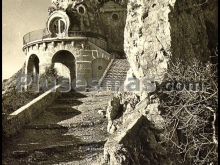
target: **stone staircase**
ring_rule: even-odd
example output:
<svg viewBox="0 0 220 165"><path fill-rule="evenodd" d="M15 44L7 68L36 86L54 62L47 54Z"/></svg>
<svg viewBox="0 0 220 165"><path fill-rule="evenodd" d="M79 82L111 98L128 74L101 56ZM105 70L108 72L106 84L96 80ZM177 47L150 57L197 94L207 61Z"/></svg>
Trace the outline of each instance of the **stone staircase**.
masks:
<svg viewBox="0 0 220 165"><path fill-rule="evenodd" d="M121 86L123 85L126 78L127 72L129 70L130 66L127 60L128 59L115 59L112 64L112 65L106 75L101 84L102 89L103 88L106 88L114 90L115 89L119 86Z"/></svg>
<svg viewBox="0 0 220 165"><path fill-rule="evenodd" d="M81 164L85 165L90 163L93 159L95 160L103 151L104 144L106 141L108 135L106 130L107 126L107 120L97 111L105 111L107 107L110 96L109 94L93 92L84 92L82 93L71 92L67 93L63 93L60 97L56 99L52 105L47 108L45 112L29 124L25 126L24 130L16 136L9 139L5 139L3 145L4 152L3 155L3 164L59 164L71 164L76 165ZM85 162L89 159L89 162Z"/></svg>

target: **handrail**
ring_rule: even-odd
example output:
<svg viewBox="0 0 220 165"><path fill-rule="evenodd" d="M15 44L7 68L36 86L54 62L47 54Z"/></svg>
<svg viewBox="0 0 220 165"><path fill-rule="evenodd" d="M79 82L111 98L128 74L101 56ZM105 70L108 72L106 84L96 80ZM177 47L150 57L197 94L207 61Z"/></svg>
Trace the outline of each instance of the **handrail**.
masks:
<svg viewBox="0 0 220 165"><path fill-rule="evenodd" d="M45 111L48 106L61 94L58 88L60 88L60 85L58 85L56 86L42 94L25 105L18 109L12 113L8 115L4 116L4 128L5 136L8 137L12 136L13 135L22 130L23 127L28 123L38 116L44 111Z"/></svg>
<svg viewBox="0 0 220 165"><path fill-rule="evenodd" d="M108 65L103 74L98 83L99 87L100 86L106 75L110 68L112 64L115 59L115 56L109 53L101 48L94 44L90 41L87 42L98 50L105 53L106 54L111 57L111 60Z"/></svg>
<svg viewBox="0 0 220 165"><path fill-rule="evenodd" d="M88 32L76 31L69 31L68 34L69 37L78 36L87 37L98 38L106 40L106 37L100 34L92 32Z"/></svg>
<svg viewBox="0 0 220 165"><path fill-rule="evenodd" d="M60 85L58 85L56 86L51 89L50 89L39 96L31 101L25 105L21 107L12 113L8 115L11 116L13 116L18 115L18 114L23 112L24 111L29 107L35 104L40 100L44 98L51 93L55 91L62 86Z"/></svg>
<svg viewBox="0 0 220 165"><path fill-rule="evenodd" d="M33 31L32 31L24 35L23 40L23 44L26 44L32 41L42 39L48 37L50 37L51 36L49 32L48 33L47 29L41 29Z"/></svg>
<svg viewBox="0 0 220 165"><path fill-rule="evenodd" d="M24 45L31 42L38 40L41 40L47 38L56 38L56 36L51 34L46 30L48 29L40 29L38 30L32 31L24 35L23 39L23 43ZM65 37L90 37L95 38L102 39L106 40L106 37L100 34L91 32L74 31L69 31L67 36Z"/></svg>
<svg viewBox="0 0 220 165"><path fill-rule="evenodd" d="M105 71L100 79L98 83L99 86L101 86L101 82L102 83L104 79L107 74L107 73L110 69L110 68L112 65L115 59L114 58L112 59L111 60L108 65L106 69L105 70Z"/></svg>
<svg viewBox="0 0 220 165"><path fill-rule="evenodd" d="M101 48L95 44L90 41L87 42L94 47L96 47L94 48L102 52L103 52L109 56L114 58L112 54L109 53L105 50Z"/></svg>

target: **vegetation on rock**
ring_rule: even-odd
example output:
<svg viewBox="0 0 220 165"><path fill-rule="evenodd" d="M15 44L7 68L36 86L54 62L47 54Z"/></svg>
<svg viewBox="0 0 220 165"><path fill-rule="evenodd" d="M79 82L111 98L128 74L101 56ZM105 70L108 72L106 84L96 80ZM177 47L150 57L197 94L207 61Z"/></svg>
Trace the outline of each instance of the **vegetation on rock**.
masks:
<svg viewBox="0 0 220 165"><path fill-rule="evenodd" d="M179 164L185 163L188 164L217 164L217 147L218 143L217 136L217 121L218 115L217 111L218 103L217 66L209 63L203 64L197 60L193 60L192 65L183 65L183 62L173 63L169 65L169 74L166 74L165 82L175 82L175 83L181 82L185 87L184 89L180 84L179 89L166 91L166 90L157 91L161 102L160 110L166 124L165 129L163 134L164 142L169 149L171 155L177 155ZM189 82L194 83L194 89L192 86L191 90L186 88L188 81ZM196 90L196 82L198 86ZM199 86L198 82L202 83Z"/></svg>

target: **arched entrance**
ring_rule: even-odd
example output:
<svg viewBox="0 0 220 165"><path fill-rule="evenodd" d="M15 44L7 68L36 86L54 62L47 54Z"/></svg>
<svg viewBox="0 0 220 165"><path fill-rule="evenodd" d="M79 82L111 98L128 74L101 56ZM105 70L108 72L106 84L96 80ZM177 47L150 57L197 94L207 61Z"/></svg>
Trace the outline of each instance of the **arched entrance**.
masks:
<svg viewBox="0 0 220 165"><path fill-rule="evenodd" d="M70 74L70 81L75 87L76 71L75 58L72 53L66 50L61 50L54 54L53 58L52 59L52 64L54 64L54 65L58 63L63 64L61 65L56 65L57 66L56 68L60 74L61 73L64 72L64 75L69 74ZM65 65L69 70L69 72L66 72L65 71L65 68L64 70L62 66L63 65ZM65 75L64 77L66 77Z"/></svg>
<svg viewBox="0 0 220 165"><path fill-rule="evenodd" d="M38 55L32 54L29 58L27 62L27 73L28 75L34 77L32 76L37 76L39 73L39 58L36 56Z"/></svg>
<svg viewBox="0 0 220 165"><path fill-rule="evenodd" d="M26 63L26 68L27 80L25 88L25 89L36 91L34 90L38 91L38 87L39 65L39 59L37 55L33 54L31 55L30 55Z"/></svg>

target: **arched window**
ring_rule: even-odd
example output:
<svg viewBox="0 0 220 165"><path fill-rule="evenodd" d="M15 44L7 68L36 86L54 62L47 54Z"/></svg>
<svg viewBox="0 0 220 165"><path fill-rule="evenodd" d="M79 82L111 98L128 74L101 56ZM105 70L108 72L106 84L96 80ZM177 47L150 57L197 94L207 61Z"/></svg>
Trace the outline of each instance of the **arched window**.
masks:
<svg viewBox="0 0 220 165"><path fill-rule="evenodd" d="M117 21L119 20L119 15L115 13L113 14L112 15L112 20Z"/></svg>
<svg viewBox="0 0 220 165"><path fill-rule="evenodd" d="M66 26L65 28L66 24L65 26L65 21L61 18L56 18L51 22L50 27L49 31L50 30L53 34L61 34L65 32Z"/></svg>
<svg viewBox="0 0 220 165"><path fill-rule="evenodd" d="M47 29L53 37L58 36L64 36L68 35L68 32L70 24L69 16L63 11L54 11L50 16L47 21Z"/></svg>

